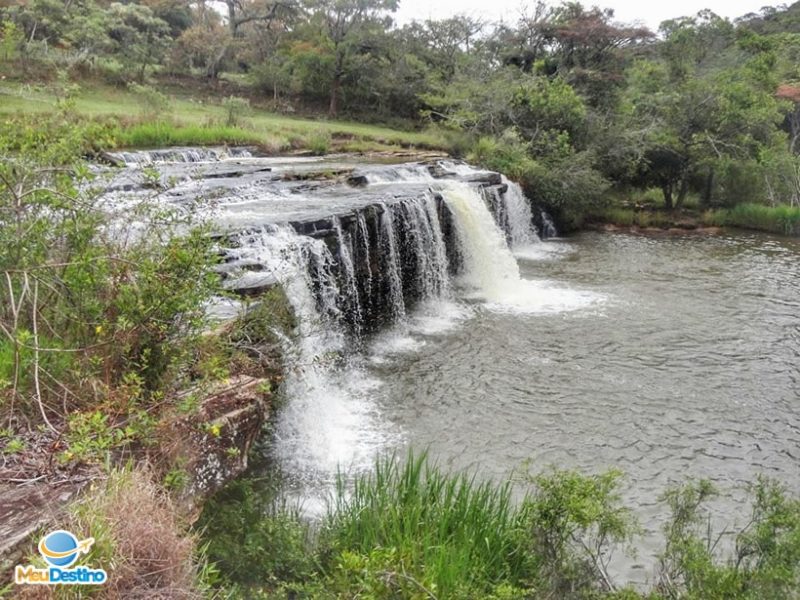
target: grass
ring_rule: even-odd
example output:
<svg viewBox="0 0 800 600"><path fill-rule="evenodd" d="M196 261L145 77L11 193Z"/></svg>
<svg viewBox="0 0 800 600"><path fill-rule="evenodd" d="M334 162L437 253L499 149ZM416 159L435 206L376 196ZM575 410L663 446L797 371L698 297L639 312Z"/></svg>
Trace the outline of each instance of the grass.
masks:
<svg viewBox="0 0 800 600"><path fill-rule="evenodd" d="M603 222L626 227L635 226L646 228L666 228L676 225L676 220L670 213L656 210L636 210L628 208L614 207L609 207L602 211L597 217Z"/></svg>
<svg viewBox="0 0 800 600"><path fill-rule="evenodd" d="M736 542L727 552L715 547L719 533L713 528L707 503L716 493L708 481L691 481L668 490L662 498L670 512L663 529L664 543L653 585L649 589L617 588L606 568L613 549L642 533L619 494L621 473L613 470L603 474L583 475L574 471L549 471L521 480L529 484L524 498L512 502L509 484L480 483L472 475L445 472L422 455L378 459L371 474L358 475L351 486L341 478L319 532L301 521L299 514L276 501L277 488L263 490L263 483L236 482L210 502L200 522L206 533L209 559L217 561L222 584L232 598L314 598L319 600L405 598L416 600L512 600L555 598L566 600L623 600L796 598L800 573L800 500L775 481L760 479L751 486L752 520L742 528L725 528Z"/></svg>
<svg viewBox="0 0 800 600"><path fill-rule="evenodd" d="M704 224L719 226L727 226L758 230L780 234L795 235L800 234L800 207L786 205L770 206L749 203L738 205L730 209L723 209L708 211L703 215Z"/></svg>
<svg viewBox="0 0 800 600"><path fill-rule="evenodd" d="M78 564L107 570L107 583L92 590L84 590L89 595L101 598L135 597L144 598L198 598L209 592L209 582L214 578L214 569L206 564L195 534L188 533L180 524L181 516L167 495L151 480L148 470L125 468L109 472L105 480L95 484L61 516L57 524L82 539L92 536L95 540L90 551ZM70 598L85 597L70 588L79 587L66 585L58 587L18 586L13 589L15 598ZM31 554L22 562L42 568L46 565L32 548Z"/></svg>
<svg viewBox="0 0 800 600"><path fill-rule="evenodd" d="M306 119L268 112L255 106L239 128L222 127L226 119L226 109L221 102L206 102L178 96L171 97L167 115L161 115L161 123L141 122L130 124L132 116L141 115L141 99L128 90L104 85L93 84L81 90L74 98L76 112L88 117L119 117L122 123L129 123L120 139L120 144L129 147L178 144L249 143L275 146L276 139L280 141L279 147L286 147L290 141L297 147L304 147L305 139L314 142L327 138L343 144L359 143L361 151L412 148L447 150L448 144L434 132L402 131L380 126L354 122ZM47 86L5 82L0 85L0 114L52 112L58 100L55 91ZM164 125L171 122L174 132ZM313 151L321 148L318 142Z"/></svg>
<svg viewBox="0 0 800 600"><path fill-rule="evenodd" d="M352 489L347 489L340 478L337 495L323 537L323 544L335 548L336 554L350 558L336 564L336 569L353 568L360 563L385 563L386 571L405 573L407 579L397 584L402 590L420 592L416 588L435 589L441 597L452 597L460 591L490 591L492 586L508 580L516 582L523 578L526 564L520 514L512 505L509 484L497 486L490 483L480 483L466 474L448 475L427 460L424 454L401 461L394 457L378 460L374 472L357 478ZM376 549L388 549L382 555Z"/></svg>
<svg viewBox="0 0 800 600"><path fill-rule="evenodd" d="M157 121L159 122L138 123L123 129L116 137L118 144L123 147L140 148L168 146L228 144L235 145L260 144L264 143L264 137L239 127L232 127L221 125L179 125Z"/></svg>

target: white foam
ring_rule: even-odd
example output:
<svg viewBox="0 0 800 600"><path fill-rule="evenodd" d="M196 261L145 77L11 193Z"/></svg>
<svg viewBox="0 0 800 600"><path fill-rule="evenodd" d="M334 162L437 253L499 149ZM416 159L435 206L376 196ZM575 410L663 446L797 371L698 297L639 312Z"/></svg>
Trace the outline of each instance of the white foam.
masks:
<svg viewBox="0 0 800 600"><path fill-rule="evenodd" d="M550 241L536 243L530 244L519 247L515 247L513 252L515 257L519 259L533 261L541 261L556 260L574 252L575 248L569 244Z"/></svg>
<svg viewBox="0 0 800 600"><path fill-rule="evenodd" d="M606 296L595 292L558 287L548 282L527 280L523 279L496 291L485 299L487 309L497 312L508 312L526 314L550 314L577 311L598 305L606 301Z"/></svg>

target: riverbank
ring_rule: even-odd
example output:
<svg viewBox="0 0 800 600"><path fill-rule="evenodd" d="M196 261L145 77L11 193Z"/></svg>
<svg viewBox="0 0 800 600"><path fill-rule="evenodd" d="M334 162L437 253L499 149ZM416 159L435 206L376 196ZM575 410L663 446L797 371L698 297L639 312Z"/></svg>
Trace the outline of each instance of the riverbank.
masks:
<svg viewBox="0 0 800 600"><path fill-rule="evenodd" d="M373 421L372 402L380 393L348 359L364 350L365 332L414 319L413 306L422 299L444 309L458 269L466 269L494 305L506 305L514 314L509 332L487 338L503 340L505 349L518 344L513 356L524 356L541 336L538 324L548 315L595 305L601 311L607 294L537 284L541 271L523 276L511 250L542 250L548 245L536 243L530 206L517 188L497 173L482 172L451 164L376 165L337 164L347 157L331 157L328 161L259 159L229 152L205 150L205 164L194 163L197 151L174 151L169 172L180 189L163 186L151 174L159 152L112 156L136 165L109 186L117 203L143 191L150 200L176 198L198 209L213 190L216 223L248 235L220 236L215 269L229 290L251 300L247 321L220 333L243 353L228 354L213 344L194 347L195 359L180 363L193 377L221 383L240 374L242 364L260 374L265 352L253 343L267 339L285 301L258 311L254 294L276 288L273 272L291 283L293 313L288 329L301 325L298 339L280 338L295 347L290 369L278 376L295 374L287 392L296 401L275 426L290 468L312 466L310 480L319 474L314 464L334 470L339 464L368 463L375 442L391 434ZM469 589L481 589L479 597L528 598L550 585L549 575L573 589L573 554L566 563L538 571L543 557L528 533L543 524L512 511L494 541L510 549L507 556L495 545L488 556L458 554L489 524L498 525L494 503L486 513L457 506L434 493L451 486L467 504L502 493L502 488L460 489L459 476L432 472L434 488L425 498L438 509L432 522L452 521L454 530L428 539L441 553L426 554L411 543L423 535L401 519L384 523L385 506L379 505L368 522L356 520L363 506L336 512L335 547L310 545L302 521L282 511L275 520L259 520L263 514L247 505L248 491L233 495L234 508L227 518L218 504L209 505L206 525L225 525L209 535L230 544L213 549L209 559L226 569L256 565L244 575L257 578L255 594L303 593L307 597L347 597L370 593L379 598L394 595L452 598L470 597ZM170 421L158 421L167 441L148 430L136 431L136 442L154 441L156 450L174 445L196 451L213 463L247 457L247 447L229 443L228 419L187 419L184 433ZM478 428L460 448L476 448L486 422L501 423L503 408L493 408L484 381L494 381L493 392L512 377L479 371L483 366L470 361L468 370L437 378L426 390L430 400L438 383L447 385L425 421L446 415L456 381L467 385L454 396L491 412L470 422ZM122 410L113 402L131 390L117 389L114 397L90 413L101 417L76 422L66 452L88 447L95 463L140 455L128 452L130 439L115 439L117 425L125 432L126 421L102 419L102 410ZM161 498L176 506L199 470L191 455L177 453L166 471L148 471ZM193 393L151 397L135 395L135 402L153 416L205 413L204 394ZM387 498L399 493L408 500L407 513L418 516L419 508L399 485L408 482L423 491L428 481L404 477L381 483L374 496ZM442 314L434 313L434 331L405 329L406 348L419 348L443 338ZM386 552L371 552L374 540L353 534L364 526L400 528L411 536L385 538ZM469 429L457 407L436 430L436 441ZM524 382L499 395L517 406L527 405L516 394L548 382L574 379L542 375L534 386ZM75 503L69 512L98 504L118 512L104 497L118 498L113 484L108 492L102 485L84 504ZM413 399L420 376L408 378L408 364L396 373L392 387L412 386L401 396ZM176 530L191 538L185 525L195 514L177 509L170 518ZM584 585L611 594L602 575L590 570ZM596 480L578 477L567 487L583 487L598 501ZM237 473L222 472L212 464L207 478L219 485ZM397 349L376 356L381 369L390 369ZM94 529L99 521L74 518L61 522ZM486 457L497 446L495 438L479 452ZM585 349L588 329L583 325L578 344ZM526 324L538 326L533 335L520 336ZM249 539L245 555L236 554L242 539ZM557 443L545 443L536 435L537 447L552 449ZM124 543L117 540L114 553L98 555L108 561ZM565 342L564 322L558 321L559 338ZM431 179L438 179L439 194L430 191ZM280 345L273 332L266 349ZM627 387L616 407L626 407ZM521 554L535 566L516 564ZM450 564L454 556L459 568L429 567ZM204 559L196 559L192 572L199 572ZM458 357L458 353L446 351L434 356ZM176 574L186 567L184 551ZM235 589L241 582L232 577L227 583ZM558 435L557 439L574 441L576 436ZM591 355L607 355L604 345ZM402 407L402 397L386 406ZM320 425L340 426L338 430L319 429ZM227 526L238 535L225 538ZM536 362L520 370L530 374ZM248 586L239 595L253 597ZM638 356L620 362L632 365ZM599 271L594 261L588 272Z"/></svg>
<svg viewBox="0 0 800 600"><path fill-rule="evenodd" d="M179 87L170 89L169 95L145 86L136 91L90 81L75 84L6 82L0 82L0 116L41 115L65 109L81 117L109 125L110 134L104 149L210 145L253 145L266 154L278 154L296 151L324 154L330 152L393 152L411 149L447 151L449 143L436 131L405 131L363 123L304 118L276 113L242 99L238 102L224 96L199 96L190 88L182 94Z"/></svg>
<svg viewBox="0 0 800 600"><path fill-rule="evenodd" d="M590 213L583 222L585 228L609 231L630 231L636 233L665 234L677 234L691 232L701 234L718 234L723 227L793 236L800 236L800 208L786 205L771 206L748 203L729 208L705 209L678 209L669 211L651 207L638 207L634 208L614 206Z"/></svg>

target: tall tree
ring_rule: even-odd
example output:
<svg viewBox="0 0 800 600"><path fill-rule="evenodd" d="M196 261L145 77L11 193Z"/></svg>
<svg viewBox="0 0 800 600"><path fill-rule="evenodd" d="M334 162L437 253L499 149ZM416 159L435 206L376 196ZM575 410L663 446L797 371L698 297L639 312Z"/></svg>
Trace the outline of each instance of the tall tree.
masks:
<svg viewBox="0 0 800 600"><path fill-rule="evenodd" d="M329 112L330 116L336 116L339 111L340 94L343 80L348 73L352 59L360 50L369 51L359 45L370 25L383 25L387 27L392 23L386 14L397 10L399 0L310 0L309 6L320 20L322 37L333 55L333 65L330 77L330 89Z"/></svg>

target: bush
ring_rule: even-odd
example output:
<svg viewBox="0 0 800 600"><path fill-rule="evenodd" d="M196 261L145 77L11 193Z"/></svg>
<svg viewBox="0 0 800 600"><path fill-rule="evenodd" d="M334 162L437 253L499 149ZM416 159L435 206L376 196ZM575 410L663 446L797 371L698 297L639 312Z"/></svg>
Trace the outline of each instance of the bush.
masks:
<svg viewBox="0 0 800 600"><path fill-rule="evenodd" d="M264 483L251 480L235 481L218 493L206 504L198 525L208 543L207 550L208 556L228 583L251 586L305 581L313 575L315 567L313 554L310 550L309 527L302 521L298 512L276 498L276 491Z"/></svg>
<svg viewBox="0 0 800 600"><path fill-rule="evenodd" d="M152 207L146 198L140 205L126 208L125 218L146 226L147 235L139 235L137 228L120 227L108 210L102 210L89 190L90 174L80 156L95 144L107 144L109 130L100 124L81 122L64 113L50 118L14 119L0 124L0 220L13 215L14 227L0 227L0 271L7 273L0 285L0 319L4 333L0 348L0 399L6 408L34 414L52 428L67 417L52 407L64 407L66 412L102 409L110 424L127 423L155 401L160 407L165 393L180 383L204 322L204 304L219 283L208 267L212 256L204 230L182 215Z"/></svg>
<svg viewBox="0 0 800 600"><path fill-rule="evenodd" d="M661 559L657 591L666 597L694 599L711 598L757 599L764 598L794 598L800 588L800 500L788 497L784 487L769 479L760 479L751 487L752 513L749 524L736 534L734 552L726 558L720 558L717 546L720 538L712 531L705 503L717 493L707 481L691 482L668 492L665 497L673 515L665 527L666 547Z"/></svg>
<svg viewBox="0 0 800 600"><path fill-rule="evenodd" d="M156 119L163 120L166 115L170 110L171 106L171 101L167 96L149 85L145 85L136 83L129 83L128 88L134 95L138 97L140 104L140 110L143 116L149 119Z"/></svg>
<svg viewBox="0 0 800 600"><path fill-rule="evenodd" d="M101 592L107 597L157 597L165 592L171 597L198 597L205 586L202 576L202 563L195 537L181 530L178 525L179 517L169 498L150 478L145 470L125 470L111 472L107 480L72 507L66 528L82 536L93 536L96 541L86 561L93 566L106 568L109 577Z"/></svg>
<svg viewBox="0 0 800 600"><path fill-rule="evenodd" d="M229 96L223 100L222 105L226 115L226 126L231 127L241 126L243 122L244 117L248 115L251 111L249 99L233 96Z"/></svg>
<svg viewBox="0 0 800 600"><path fill-rule="evenodd" d="M331 147L332 137L328 131L320 129L306 135L302 141L303 146L315 155L323 155L328 153Z"/></svg>

